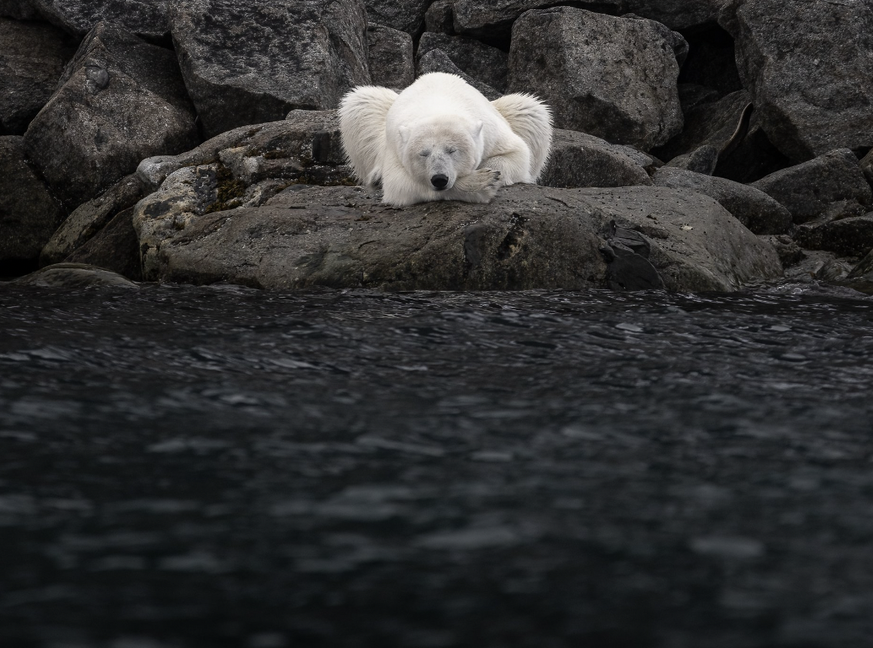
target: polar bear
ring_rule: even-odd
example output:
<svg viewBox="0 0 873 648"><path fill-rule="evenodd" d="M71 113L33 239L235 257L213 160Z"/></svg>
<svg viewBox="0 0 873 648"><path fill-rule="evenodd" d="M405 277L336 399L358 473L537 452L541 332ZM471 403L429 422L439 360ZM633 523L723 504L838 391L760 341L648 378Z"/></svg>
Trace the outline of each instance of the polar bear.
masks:
<svg viewBox="0 0 873 648"><path fill-rule="evenodd" d="M384 202L398 207L427 201L446 200L487 203L494 197L499 186L517 183L534 183L543 170L550 151L552 136L552 121L550 109L535 97L525 94L510 94L491 102L457 75L436 72L423 75L400 93L378 86L360 86L344 96L339 109L342 142L348 160L359 182L373 187L381 183Z"/></svg>

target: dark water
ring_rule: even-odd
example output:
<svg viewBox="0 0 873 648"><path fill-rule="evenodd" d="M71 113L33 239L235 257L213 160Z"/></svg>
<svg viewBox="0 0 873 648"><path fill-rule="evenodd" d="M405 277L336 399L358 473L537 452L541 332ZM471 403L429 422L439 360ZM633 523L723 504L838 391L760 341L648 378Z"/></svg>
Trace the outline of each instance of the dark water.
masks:
<svg viewBox="0 0 873 648"><path fill-rule="evenodd" d="M235 288L147 287L140 290L51 291L0 285L0 646L87 648L378 646L758 648L873 645L873 306L871 299L784 291L728 296L549 292L510 294L267 293Z"/></svg>

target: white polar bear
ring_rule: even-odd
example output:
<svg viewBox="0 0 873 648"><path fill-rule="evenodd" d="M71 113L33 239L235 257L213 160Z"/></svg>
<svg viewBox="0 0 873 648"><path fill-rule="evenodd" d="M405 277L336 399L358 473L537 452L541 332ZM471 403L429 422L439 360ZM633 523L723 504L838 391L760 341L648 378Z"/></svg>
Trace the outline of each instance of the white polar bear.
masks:
<svg viewBox="0 0 873 648"><path fill-rule="evenodd" d="M358 87L343 97L339 110L342 141L348 159L358 180L365 185L375 186L382 182L383 202L396 206L439 200L454 200L485 203L494 197L499 186L517 183L534 183L543 170L550 151L552 136L552 120L549 108L534 97L526 94L510 94L491 102L459 76L442 73L430 73L422 76L399 94L387 88L374 86Z"/></svg>

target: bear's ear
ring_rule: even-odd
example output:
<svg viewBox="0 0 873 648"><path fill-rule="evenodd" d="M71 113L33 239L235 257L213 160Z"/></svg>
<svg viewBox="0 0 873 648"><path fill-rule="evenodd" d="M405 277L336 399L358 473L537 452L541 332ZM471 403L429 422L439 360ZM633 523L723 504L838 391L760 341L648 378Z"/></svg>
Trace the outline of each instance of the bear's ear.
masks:
<svg viewBox="0 0 873 648"><path fill-rule="evenodd" d="M473 136L475 141L481 144L483 139L484 123L483 121L477 121L474 127L474 132Z"/></svg>
<svg viewBox="0 0 873 648"><path fill-rule="evenodd" d="M408 126L398 126L398 132L400 139L401 144L404 145L406 144L409 138L410 131Z"/></svg>

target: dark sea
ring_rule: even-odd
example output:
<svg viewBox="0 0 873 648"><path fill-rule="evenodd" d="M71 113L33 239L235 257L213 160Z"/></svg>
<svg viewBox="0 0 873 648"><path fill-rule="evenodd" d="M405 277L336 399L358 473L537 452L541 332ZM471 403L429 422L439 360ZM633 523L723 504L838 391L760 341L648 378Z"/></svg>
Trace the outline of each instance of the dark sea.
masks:
<svg viewBox="0 0 873 648"><path fill-rule="evenodd" d="M0 646L7 648L281 648L317 647L849 648L873 646L873 299L857 293L790 285L731 295L588 292L453 293L265 292L230 286L52 289L0 284Z"/></svg>

